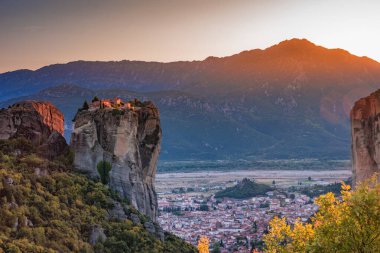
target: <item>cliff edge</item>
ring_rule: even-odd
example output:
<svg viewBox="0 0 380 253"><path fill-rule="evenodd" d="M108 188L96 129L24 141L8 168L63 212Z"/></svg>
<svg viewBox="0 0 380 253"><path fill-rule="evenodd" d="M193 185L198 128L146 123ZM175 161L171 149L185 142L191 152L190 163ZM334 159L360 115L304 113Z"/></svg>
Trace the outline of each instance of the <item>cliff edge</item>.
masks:
<svg viewBox="0 0 380 253"><path fill-rule="evenodd" d="M355 104L351 111L350 117L351 121L352 149L353 175L353 184L355 185L371 177L376 173L379 173L379 180L380 178L380 90L375 92L364 98L359 99Z"/></svg>
<svg viewBox="0 0 380 253"><path fill-rule="evenodd" d="M141 102L137 100L125 103L119 99L103 100L94 99L90 105L85 104L83 108L79 110L74 119L74 128L71 138L71 145L75 154L74 166L79 170L87 173L92 177L98 177L112 189L118 192L122 197L126 197L140 212L148 216L155 222L157 215L157 198L154 185L157 163L161 141L161 132L159 112L152 102Z"/></svg>
<svg viewBox="0 0 380 253"><path fill-rule="evenodd" d="M30 141L42 156L49 158L52 158L60 155L67 150L67 145L63 136L64 128L64 115L56 107L49 102L35 101L30 100L28 101L21 101L14 104L8 108L0 110L0 140L5 140L22 137Z"/></svg>

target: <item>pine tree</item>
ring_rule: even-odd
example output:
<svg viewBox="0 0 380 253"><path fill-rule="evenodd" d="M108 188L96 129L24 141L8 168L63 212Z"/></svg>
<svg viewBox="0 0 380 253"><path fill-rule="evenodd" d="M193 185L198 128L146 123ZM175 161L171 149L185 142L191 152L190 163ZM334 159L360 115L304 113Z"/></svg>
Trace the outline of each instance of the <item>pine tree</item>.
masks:
<svg viewBox="0 0 380 253"><path fill-rule="evenodd" d="M82 107L83 110L88 110L89 109L89 105L88 105L87 101L85 101Z"/></svg>

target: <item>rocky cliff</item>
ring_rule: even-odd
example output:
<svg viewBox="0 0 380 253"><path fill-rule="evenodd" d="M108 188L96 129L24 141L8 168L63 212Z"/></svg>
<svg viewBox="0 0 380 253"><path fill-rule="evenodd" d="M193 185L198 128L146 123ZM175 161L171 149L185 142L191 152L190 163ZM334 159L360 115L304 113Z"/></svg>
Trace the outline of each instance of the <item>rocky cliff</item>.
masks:
<svg viewBox="0 0 380 253"><path fill-rule="evenodd" d="M62 154L67 147L66 141L63 137L64 127L64 116L58 109L49 102L33 101L22 101L14 104L7 109L0 109L0 140L5 140L13 138L23 137L31 141L41 154L47 157L54 157Z"/></svg>
<svg viewBox="0 0 380 253"><path fill-rule="evenodd" d="M353 179L354 185L361 182L366 179L370 178L375 173L380 173L380 94L380 89L368 96L357 101L351 111L350 118L351 116L352 146L353 172ZM379 175L380 180L380 174Z"/></svg>
<svg viewBox="0 0 380 253"><path fill-rule="evenodd" d="M78 111L74 119L74 129L71 138L71 145L75 153L74 167L88 174L93 177L102 177L99 166L105 162L110 165L110 169L107 173L109 187L115 190L123 197L127 197L130 201L139 211L148 216L155 222L157 214L157 199L154 186L157 159L159 154L161 141L161 134L160 119L158 109L150 102L143 103L136 101L129 103L124 103L118 99L115 103L109 100L103 100L92 103L89 108L84 108Z"/></svg>

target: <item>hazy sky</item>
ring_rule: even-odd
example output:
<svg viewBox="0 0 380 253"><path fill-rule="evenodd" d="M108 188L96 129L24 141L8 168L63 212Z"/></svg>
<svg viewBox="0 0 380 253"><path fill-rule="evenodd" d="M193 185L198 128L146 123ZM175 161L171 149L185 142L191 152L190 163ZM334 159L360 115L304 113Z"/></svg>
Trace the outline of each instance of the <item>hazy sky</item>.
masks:
<svg viewBox="0 0 380 253"><path fill-rule="evenodd" d="M216 56L224 56L255 48L264 48L293 37L306 38L317 44L332 48L340 47L358 55L366 55L380 62L380 1L376 0L242 0L153 0L149 1L137 0L0 0L0 72L23 68L34 69L53 63L62 63L75 60L120 60L124 59L154 61L199 60L211 55Z"/></svg>

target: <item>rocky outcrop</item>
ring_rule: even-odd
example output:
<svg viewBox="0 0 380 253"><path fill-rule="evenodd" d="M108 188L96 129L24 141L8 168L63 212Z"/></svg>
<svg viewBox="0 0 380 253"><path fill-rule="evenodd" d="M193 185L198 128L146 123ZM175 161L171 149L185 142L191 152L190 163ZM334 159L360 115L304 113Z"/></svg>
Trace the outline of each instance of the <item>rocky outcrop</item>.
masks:
<svg viewBox="0 0 380 253"><path fill-rule="evenodd" d="M58 109L49 102L33 101L22 101L14 104L7 109L0 109L0 139L5 140L13 138L23 137L31 141L41 154L46 157L54 157L63 153L67 148L66 142L63 136L64 128L64 116Z"/></svg>
<svg viewBox="0 0 380 253"><path fill-rule="evenodd" d="M108 100L103 100L92 103L89 108L79 110L74 120L74 129L71 138L71 145L75 153L74 166L79 170L87 173L92 177L101 177L100 173L97 168L100 162L104 161L108 162L111 166L108 177L109 177L108 184L110 188L118 192L122 197L126 197L140 212L148 216L155 222L157 214L157 199L154 186L157 160L159 154L161 141L161 131L159 113L156 107L150 102L144 102L124 103L117 99L114 105Z"/></svg>
<svg viewBox="0 0 380 253"><path fill-rule="evenodd" d="M380 178L380 90L379 90L364 98L357 101L351 111L350 117L351 119L352 143L353 181L354 185L359 183L371 177L376 173L379 173L379 180Z"/></svg>
<svg viewBox="0 0 380 253"><path fill-rule="evenodd" d="M96 224L91 227L91 231L89 237L89 243L93 246L98 242L104 242L107 238L107 237L104 232L104 230L101 226Z"/></svg>

